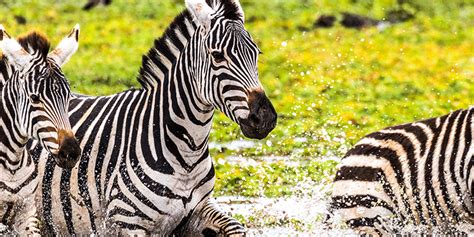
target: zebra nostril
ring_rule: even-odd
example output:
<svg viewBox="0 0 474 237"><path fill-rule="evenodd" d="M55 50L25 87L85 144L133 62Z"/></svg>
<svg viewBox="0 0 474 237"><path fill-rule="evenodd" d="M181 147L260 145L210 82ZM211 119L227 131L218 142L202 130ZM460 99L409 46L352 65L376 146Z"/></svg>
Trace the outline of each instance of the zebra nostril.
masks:
<svg viewBox="0 0 474 237"><path fill-rule="evenodd" d="M253 127L257 127L260 123L261 119L258 118L257 114L253 113L252 112L249 116L249 119L248 117L251 126Z"/></svg>
<svg viewBox="0 0 474 237"><path fill-rule="evenodd" d="M76 139L72 136L66 136L62 138L60 142L61 144L59 149L59 153L56 161L58 166L62 168L70 169L73 168L79 159L81 155L81 150L79 144Z"/></svg>

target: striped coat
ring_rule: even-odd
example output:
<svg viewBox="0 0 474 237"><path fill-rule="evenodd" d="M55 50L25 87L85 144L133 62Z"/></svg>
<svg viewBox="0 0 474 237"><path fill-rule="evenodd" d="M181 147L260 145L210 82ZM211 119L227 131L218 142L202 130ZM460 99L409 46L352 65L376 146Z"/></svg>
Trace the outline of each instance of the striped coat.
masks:
<svg viewBox="0 0 474 237"><path fill-rule="evenodd" d="M22 235L33 235L39 233L35 199L34 195L38 184L38 172L35 157L28 152L28 139L34 139L42 145L47 153L52 156L51 161L61 167L69 169L75 165L81 153L79 146L72 133L67 112L69 100L71 96L69 85L60 67L76 50L78 45L77 38L79 31L78 26L62 41L58 47L49 54L49 41L42 35L36 32L32 32L16 41L7 34L4 28L0 24L0 45L5 57L0 62L1 75L0 84L0 211L2 223Z"/></svg>
<svg viewBox="0 0 474 237"><path fill-rule="evenodd" d="M473 142L474 132L474 108L456 111L444 116L387 128L369 135L360 140L346 155L339 166L335 180L331 203L332 214L341 217L343 221L351 227L366 233L383 235L397 233L406 225L425 226L426 232L437 228L443 233L454 233L456 225L461 223L474 224L474 171L473 164L474 146Z"/></svg>
<svg viewBox="0 0 474 237"><path fill-rule="evenodd" d="M242 225L210 204L209 199L214 187L215 174L208 148L208 144L214 110L218 109L239 125L244 135L250 138L263 139L276 125L276 112L266 96L258 79L257 62L259 50L244 27L243 12L238 1L232 0L187 0L187 9L174 20L164 34L143 58L139 79L143 87L104 97L78 96L70 102L70 121L84 151L79 164L71 171L60 169L47 159L41 159L39 166L42 182L37 192L46 233L70 234L111 233L167 236L172 234L193 236L212 233L230 236L242 236L245 232ZM48 155L36 145L35 154Z"/></svg>

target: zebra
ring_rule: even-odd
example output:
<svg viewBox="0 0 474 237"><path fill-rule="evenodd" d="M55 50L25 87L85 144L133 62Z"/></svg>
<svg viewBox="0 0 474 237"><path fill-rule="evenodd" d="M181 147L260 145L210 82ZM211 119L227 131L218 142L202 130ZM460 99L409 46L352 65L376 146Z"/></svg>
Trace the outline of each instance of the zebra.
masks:
<svg viewBox="0 0 474 237"><path fill-rule="evenodd" d="M422 231L449 234L459 233L453 226L463 223L474 225L474 161L473 157L474 151L473 139L474 135L474 106L466 110L459 110L443 116L387 128L364 137L346 154L338 168L334 183L330 206L333 221L338 219L361 233L376 235L392 235L399 232L405 225L419 226Z"/></svg>
<svg viewBox="0 0 474 237"><path fill-rule="evenodd" d="M79 145L74 136L68 117L68 105L71 95L68 83L60 68L78 48L77 38L79 33L79 26L75 27L71 34L62 41L55 50L48 54L49 48L49 42L41 33L33 32L17 41L9 36L4 27L0 24L0 47L4 55L0 63L0 68L6 71L0 82L0 209L2 216L2 224L12 228L20 234L36 235L40 233L36 213L36 206L34 200L35 191L38 185L39 178L36 165L38 157L31 155L28 149L28 142L30 138L36 139L53 158L52 162L63 168L68 169L72 168L79 159L81 152ZM21 48L26 45L30 47Z"/></svg>
<svg viewBox="0 0 474 237"><path fill-rule="evenodd" d="M112 3L112 0L88 0L88 2L83 6L83 10L90 10L95 7L102 4L103 5L108 5Z"/></svg>
<svg viewBox="0 0 474 237"><path fill-rule="evenodd" d="M197 236L202 235L245 236L245 229L240 223L211 204L209 200L214 188L215 172L208 148L208 144L213 115L216 108L239 125L244 136L257 139L264 139L276 126L277 114L258 79L257 62L260 50L244 27L244 13L238 0L185 0L186 9L174 19L161 38L155 40L154 45L144 57L138 80L143 87L108 96L95 97L78 95L70 101L69 113L72 126L83 152L78 165L71 171L58 168L48 159L40 159L39 168L41 183L36 193L41 204L39 210L44 225L44 233L65 234L155 234L160 236L181 235ZM32 149L35 155L48 156L38 144Z"/></svg>

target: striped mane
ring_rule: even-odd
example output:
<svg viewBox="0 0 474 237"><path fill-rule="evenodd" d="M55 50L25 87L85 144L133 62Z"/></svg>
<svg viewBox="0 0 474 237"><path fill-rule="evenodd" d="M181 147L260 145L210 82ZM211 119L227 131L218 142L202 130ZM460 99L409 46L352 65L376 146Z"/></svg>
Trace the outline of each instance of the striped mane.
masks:
<svg viewBox="0 0 474 237"><path fill-rule="evenodd" d="M227 19L235 20L239 20L243 18L244 17L239 6L237 5L236 4L235 0L206 0L206 3L210 6L215 10L220 12L220 15L224 16Z"/></svg>
<svg viewBox="0 0 474 237"><path fill-rule="evenodd" d="M166 77L182 51L186 46L189 40L192 36L197 26L193 21L193 17L188 10L184 10L181 14L179 14L165 31L161 37L155 40L153 49L152 47L147 54L143 56L141 69L139 73L138 80L143 88L153 88L161 80ZM209 5L223 16L229 19L237 20L243 17L235 0L205 0Z"/></svg>
<svg viewBox="0 0 474 237"><path fill-rule="evenodd" d="M8 68L7 70L8 65L6 61L6 58L2 55L0 55L0 91L3 87L3 86L9 78L9 73Z"/></svg>
<svg viewBox="0 0 474 237"><path fill-rule="evenodd" d="M143 88L151 88L158 84L159 81L166 77L182 51L186 46L189 40L192 36L196 27L195 23L193 22L192 15L186 10L176 17L160 38L155 40L153 49L152 47L147 54L143 56L141 69L138 78L138 80Z"/></svg>
<svg viewBox="0 0 474 237"><path fill-rule="evenodd" d="M18 38L18 43L26 50L30 53L38 52L44 58L46 58L50 49L50 43L46 36L39 32L33 31ZM9 78L14 69L12 65L9 64L7 59L4 55L0 54L0 90Z"/></svg>
<svg viewBox="0 0 474 237"><path fill-rule="evenodd" d="M32 31L23 36L18 37L18 43L27 51L31 54L38 52L45 60L48 55L50 48L50 43L48 39L45 35L41 33L36 31Z"/></svg>

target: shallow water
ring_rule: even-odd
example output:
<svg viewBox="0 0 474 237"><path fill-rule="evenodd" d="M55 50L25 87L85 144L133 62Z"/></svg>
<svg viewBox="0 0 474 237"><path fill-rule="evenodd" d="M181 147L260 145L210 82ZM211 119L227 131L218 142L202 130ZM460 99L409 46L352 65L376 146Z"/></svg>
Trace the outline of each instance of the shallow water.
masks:
<svg viewBox="0 0 474 237"><path fill-rule="evenodd" d="M237 150L255 147L257 143L254 142L249 140L236 140L226 143L222 143L210 142L209 145L209 149L219 149L219 150L224 148L230 150Z"/></svg>
<svg viewBox="0 0 474 237"><path fill-rule="evenodd" d="M272 198L260 197L256 198L236 196L227 196L217 197L213 200L222 209L226 212L244 221L248 231L248 236L358 236L355 232L347 229L330 229L322 223L328 213L327 208L327 204L331 190L331 185L329 179L325 179L322 183L300 183L293 188L295 195L290 197ZM278 163L287 166L300 166L311 160L294 157L286 156L250 157L230 156L217 161L239 166L258 166L264 163ZM405 235L412 233L424 233L422 227L407 226L402 230ZM467 235L474 237L474 225L461 225L456 228L469 234ZM340 161L340 158L332 156L321 158L317 159L323 161L331 160ZM433 234L432 236L447 236L445 235ZM241 143L234 143L233 149L236 145Z"/></svg>
<svg viewBox="0 0 474 237"><path fill-rule="evenodd" d="M264 198L249 198L236 196L218 197L213 200L221 209L230 214L243 217L247 222L248 236L335 236L358 236L354 231L347 229L330 229L322 222L327 213L326 205L327 199L325 195L311 197ZM409 233L418 233L413 236L421 236L422 231L422 227L408 226L404 228L401 236L408 236ZM466 233L470 237L474 237L474 225L465 224L457 226L457 229ZM448 235L430 233L430 236L446 236ZM317 187L322 190L321 194L325 193L324 187Z"/></svg>
<svg viewBox="0 0 474 237"><path fill-rule="evenodd" d="M251 222L246 223L248 230L248 235L251 236L357 236L351 230L329 230L322 224L326 211L325 202L321 200L308 198L254 198L232 197L219 197L214 200L219 206L223 210L234 215L240 215Z"/></svg>
<svg viewBox="0 0 474 237"><path fill-rule="evenodd" d="M329 196L330 185L312 185L301 185L307 187L311 186L313 189L308 189L306 193L302 195L280 198L266 198L264 197L254 198L234 196L226 196L214 198L214 202L224 211L235 216L239 216L247 221L246 225L248 229L248 236L357 236L352 230L334 229L330 230L322 223L327 213L326 203Z"/></svg>

